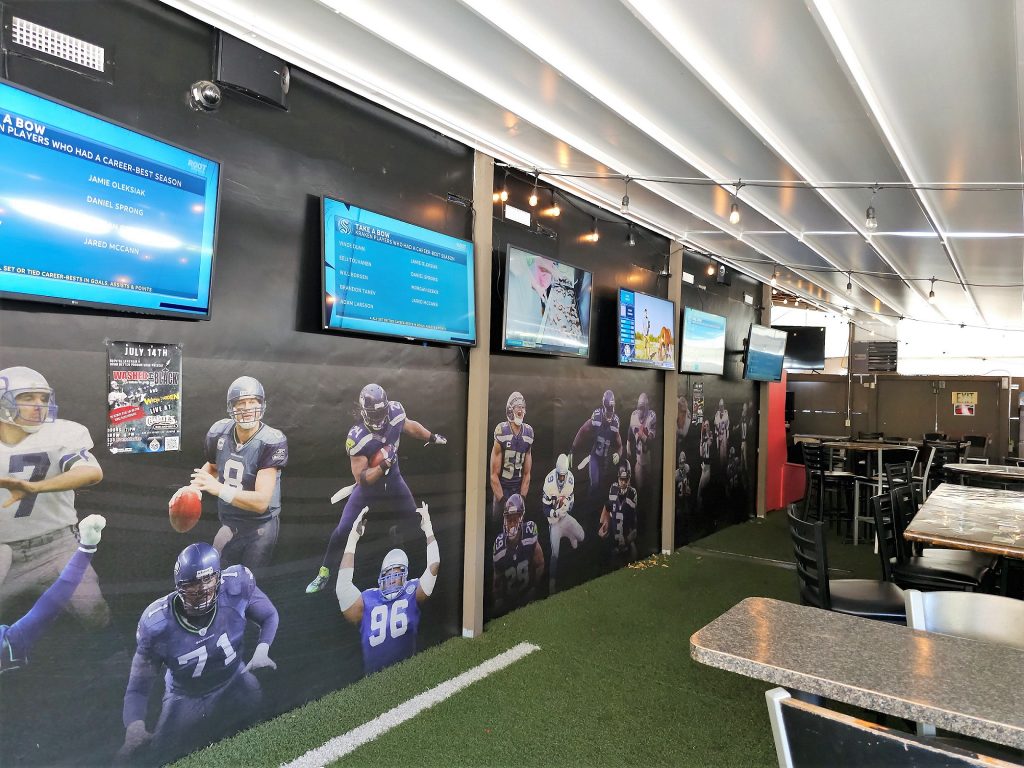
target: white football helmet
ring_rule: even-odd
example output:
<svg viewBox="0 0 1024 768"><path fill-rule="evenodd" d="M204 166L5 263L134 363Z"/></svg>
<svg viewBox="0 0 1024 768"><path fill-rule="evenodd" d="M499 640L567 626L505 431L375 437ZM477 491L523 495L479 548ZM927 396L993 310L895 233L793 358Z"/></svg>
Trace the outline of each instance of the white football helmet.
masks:
<svg viewBox="0 0 1024 768"><path fill-rule="evenodd" d="M56 421L57 405L54 392L42 375L33 369L21 366L17 366L0 370L0 422L11 424L30 434L36 432L46 423ZM46 395L46 403L37 405L18 404L18 396L41 392Z"/></svg>
<svg viewBox="0 0 1024 768"><path fill-rule="evenodd" d="M563 453L558 456L556 460L556 465L555 469L557 478L559 482L564 482L567 476L569 469L569 461L567 455Z"/></svg>
<svg viewBox="0 0 1024 768"><path fill-rule="evenodd" d="M506 415L508 420L517 426L521 426L525 418L526 408L525 398L519 391L514 391L509 395L506 406Z"/></svg>
<svg viewBox="0 0 1024 768"><path fill-rule="evenodd" d="M385 599L391 600L400 595L406 584L409 567L408 555L402 550L396 548L389 551L383 560L378 582L381 593Z"/></svg>

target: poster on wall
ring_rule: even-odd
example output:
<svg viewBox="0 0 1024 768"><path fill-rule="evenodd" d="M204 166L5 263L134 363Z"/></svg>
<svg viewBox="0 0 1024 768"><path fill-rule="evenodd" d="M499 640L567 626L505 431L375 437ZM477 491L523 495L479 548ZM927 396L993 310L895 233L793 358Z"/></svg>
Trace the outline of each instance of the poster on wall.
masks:
<svg viewBox="0 0 1024 768"><path fill-rule="evenodd" d="M693 385L692 406L691 410L694 425L702 422L704 414L704 386L702 382L698 382Z"/></svg>
<svg viewBox="0 0 1024 768"><path fill-rule="evenodd" d="M128 341L108 341L107 446L111 453L150 453L180 450L181 426L181 382L182 360L181 345L175 344Z"/></svg>

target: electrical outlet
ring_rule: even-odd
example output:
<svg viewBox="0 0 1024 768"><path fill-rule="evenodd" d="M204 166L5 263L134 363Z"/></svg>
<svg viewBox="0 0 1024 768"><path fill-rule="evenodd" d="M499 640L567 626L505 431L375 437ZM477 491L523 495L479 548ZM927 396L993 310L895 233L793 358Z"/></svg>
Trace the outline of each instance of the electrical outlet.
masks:
<svg viewBox="0 0 1024 768"><path fill-rule="evenodd" d="M846 418L844 426L849 428L850 426L851 428L851 420Z"/></svg>

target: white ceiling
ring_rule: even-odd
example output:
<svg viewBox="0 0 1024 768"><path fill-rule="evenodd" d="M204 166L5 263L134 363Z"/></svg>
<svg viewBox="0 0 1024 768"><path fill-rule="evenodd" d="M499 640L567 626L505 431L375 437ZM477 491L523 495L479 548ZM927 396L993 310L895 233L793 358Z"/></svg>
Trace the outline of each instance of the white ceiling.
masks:
<svg viewBox="0 0 1024 768"><path fill-rule="evenodd" d="M1021 111L1024 100L1024 0L378 0L162 0L299 66L507 162L616 211L629 176L630 218L695 245L768 282L777 266L780 286L834 307L958 324L1024 328L1024 212ZM879 227L867 240L866 206L875 207ZM741 223L727 221L737 181ZM808 187L747 184L755 180L810 183ZM702 179L704 184L683 184L665 179ZM937 302L927 302L932 276Z"/></svg>

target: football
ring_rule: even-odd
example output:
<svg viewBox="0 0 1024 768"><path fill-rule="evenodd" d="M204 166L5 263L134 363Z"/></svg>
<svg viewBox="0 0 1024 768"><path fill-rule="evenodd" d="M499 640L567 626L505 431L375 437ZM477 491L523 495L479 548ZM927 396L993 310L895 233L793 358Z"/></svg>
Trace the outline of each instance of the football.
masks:
<svg viewBox="0 0 1024 768"><path fill-rule="evenodd" d="M190 486L184 486L174 493L168 504L170 525L175 531L183 533L192 529L198 521L202 511L202 496L199 490Z"/></svg>
<svg viewBox="0 0 1024 768"><path fill-rule="evenodd" d="M382 448L370 458L369 463L369 467L377 467L385 460L387 455L386 451Z"/></svg>

